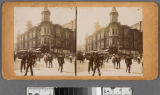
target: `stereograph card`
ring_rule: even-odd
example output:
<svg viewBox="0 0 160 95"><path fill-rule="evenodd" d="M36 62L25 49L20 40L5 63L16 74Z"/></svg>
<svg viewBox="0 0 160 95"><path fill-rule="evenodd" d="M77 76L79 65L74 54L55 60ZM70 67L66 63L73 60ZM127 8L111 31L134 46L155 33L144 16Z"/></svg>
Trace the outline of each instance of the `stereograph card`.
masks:
<svg viewBox="0 0 160 95"><path fill-rule="evenodd" d="M158 6L152 2L5 2L2 7L2 73L4 78L8 80L153 80L157 78L158 74Z"/></svg>

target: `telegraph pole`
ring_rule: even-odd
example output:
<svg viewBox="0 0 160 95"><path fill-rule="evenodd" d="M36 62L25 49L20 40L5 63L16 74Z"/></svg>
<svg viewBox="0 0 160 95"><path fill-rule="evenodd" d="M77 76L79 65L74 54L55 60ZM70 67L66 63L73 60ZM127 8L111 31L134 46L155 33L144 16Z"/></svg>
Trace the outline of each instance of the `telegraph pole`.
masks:
<svg viewBox="0 0 160 95"><path fill-rule="evenodd" d="M77 6L76 8L75 12L76 11L75 24L75 76L77 76L77 51L76 53L77 47L77 39L76 41L77 35Z"/></svg>

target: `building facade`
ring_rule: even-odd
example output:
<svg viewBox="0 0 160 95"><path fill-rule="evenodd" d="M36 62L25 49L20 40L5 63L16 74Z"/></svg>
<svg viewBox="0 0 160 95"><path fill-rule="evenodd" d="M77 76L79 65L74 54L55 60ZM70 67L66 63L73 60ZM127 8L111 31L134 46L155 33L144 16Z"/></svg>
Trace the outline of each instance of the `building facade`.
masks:
<svg viewBox="0 0 160 95"><path fill-rule="evenodd" d="M112 11L110 13L110 22L108 26L102 28L101 29L97 23L96 22L95 29L96 30L93 34L86 37L86 52L97 51L110 51L117 52L125 54L141 54L143 50L142 44L143 46L142 39L142 22L139 23L141 24L136 24L131 27L130 27L126 25L121 25L118 21L118 13L115 7L112 7Z"/></svg>
<svg viewBox="0 0 160 95"><path fill-rule="evenodd" d="M63 25L55 24L53 24L50 20L50 14L51 14L47 7L45 7L41 14L42 16L42 20L38 26L32 26L31 22L28 22L27 25L27 29L23 34L19 34L17 37L17 51L23 50L27 50L32 48L36 49L40 49L44 52L48 52L61 53L74 53L75 51L75 31L76 30L72 29L73 24L70 28L69 24L67 27L63 27Z"/></svg>

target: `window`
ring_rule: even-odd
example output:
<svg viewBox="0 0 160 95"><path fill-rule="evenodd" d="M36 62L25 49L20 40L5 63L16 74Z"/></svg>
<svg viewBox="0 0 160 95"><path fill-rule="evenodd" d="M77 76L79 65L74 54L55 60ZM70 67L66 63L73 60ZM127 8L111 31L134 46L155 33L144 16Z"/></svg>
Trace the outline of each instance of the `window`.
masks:
<svg viewBox="0 0 160 95"><path fill-rule="evenodd" d="M35 47L35 40L33 40L33 47Z"/></svg>
<svg viewBox="0 0 160 95"><path fill-rule="evenodd" d="M113 38L113 46L115 44L115 40Z"/></svg>
<svg viewBox="0 0 160 95"><path fill-rule="evenodd" d="M46 36L46 28L44 26L44 32Z"/></svg>
<svg viewBox="0 0 160 95"><path fill-rule="evenodd" d="M112 29L113 36L115 34L114 31L114 29Z"/></svg>
<svg viewBox="0 0 160 95"><path fill-rule="evenodd" d="M33 31L33 37L37 36L36 35L36 31Z"/></svg>
<svg viewBox="0 0 160 95"><path fill-rule="evenodd" d="M59 28L57 28L56 31L56 35L57 37L61 37L61 32ZM70 33L65 33L68 34L68 35L67 35L69 39L69 34Z"/></svg>
<svg viewBox="0 0 160 95"><path fill-rule="evenodd" d="M104 32L105 31L101 32L101 39L105 38L104 37Z"/></svg>
<svg viewBox="0 0 160 95"><path fill-rule="evenodd" d="M66 33L66 37L68 40L69 36L69 33L67 31Z"/></svg>
<svg viewBox="0 0 160 95"><path fill-rule="evenodd" d="M32 41L29 41L29 47L32 47Z"/></svg>
<svg viewBox="0 0 160 95"><path fill-rule="evenodd" d="M25 35L25 40L27 40L27 35Z"/></svg>
<svg viewBox="0 0 160 95"><path fill-rule="evenodd" d="M49 39L49 37L47 42L49 45L50 40Z"/></svg>
<svg viewBox="0 0 160 95"><path fill-rule="evenodd" d="M101 44L101 48L104 48L104 41L102 39Z"/></svg>
<svg viewBox="0 0 160 95"><path fill-rule="evenodd" d="M30 38L31 40L32 38L32 34L31 32L29 36Z"/></svg>

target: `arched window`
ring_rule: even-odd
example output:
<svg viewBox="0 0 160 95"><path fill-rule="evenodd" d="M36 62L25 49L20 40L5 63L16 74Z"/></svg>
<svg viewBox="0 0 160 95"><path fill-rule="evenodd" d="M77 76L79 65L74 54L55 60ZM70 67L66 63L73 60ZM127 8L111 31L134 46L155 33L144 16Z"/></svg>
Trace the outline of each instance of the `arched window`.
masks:
<svg viewBox="0 0 160 95"><path fill-rule="evenodd" d="M46 37L44 40L44 44L46 44Z"/></svg>
<svg viewBox="0 0 160 95"><path fill-rule="evenodd" d="M46 27L44 27L45 34L46 36Z"/></svg>
<svg viewBox="0 0 160 95"><path fill-rule="evenodd" d="M113 32L115 32L113 28L112 30L113 36L115 33Z"/></svg>
<svg viewBox="0 0 160 95"><path fill-rule="evenodd" d="M50 41L48 37L48 39L47 43L48 41L48 45Z"/></svg>

